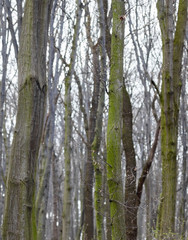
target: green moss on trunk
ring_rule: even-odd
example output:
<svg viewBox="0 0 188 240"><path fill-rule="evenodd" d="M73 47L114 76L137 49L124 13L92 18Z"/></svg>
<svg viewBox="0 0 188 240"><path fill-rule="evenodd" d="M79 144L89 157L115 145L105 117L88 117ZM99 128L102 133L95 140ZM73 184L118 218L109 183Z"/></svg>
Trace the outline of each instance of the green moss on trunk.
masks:
<svg viewBox="0 0 188 240"><path fill-rule="evenodd" d="M103 221L103 211L102 204L103 200L102 187L102 172L100 168L100 167L95 165L94 170L95 168L95 197L94 195L95 202L94 200L96 215L96 220L97 238L98 240L102 240Z"/></svg>
<svg viewBox="0 0 188 240"><path fill-rule="evenodd" d="M10 236L14 236L14 239L29 239L33 240L36 239L35 210L34 200L35 196L35 182L37 159L40 142L40 138L36 136L41 136L42 132L43 119L44 115L46 89L41 90L36 79L29 77L20 91L18 105L17 122L13 142L7 182L7 189L3 230L3 239L9 239ZM10 224L13 220L16 224ZM13 230L13 232L10 231L10 226Z"/></svg>
<svg viewBox="0 0 188 240"><path fill-rule="evenodd" d="M183 0L179 1L178 17L175 34L173 39L169 23L173 22L172 16L169 10L171 7L172 2L168 1L167 5L163 5L163 1L158 0L158 15L161 29L163 46L163 67L162 82L161 105L161 146L162 168L162 191L157 224L157 239L163 239L169 233L173 235L174 230L175 218L176 193L177 171L176 161L177 153L178 122L179 112L179 106L181 87L181 71L184 39L185 35L185 30L187 15L187 1Z"/></svg>
<svg viewBox="0 0 188 240"><path fill-rule="evenodd" d="M32 1L26 0L20 40L20 45L18 61L18 82L19 86L18 107L15 130L12 145L10 161L8 169L7 185L3 226L3 239L36 240L35 205L34 201L35 197L35 191L36 169L39 149L43 126L46 100L46 57L47 35L49 19L50 8L52 1L48 0L43 0L39 1L35 0Z"/></svg>
<svg viewBox="0 0 188 240"><path fill-rule="evenodd" d="M121 15L124 15L124 1L118 1L112 0L113 20L113 26L111 46L111 64L110 71L109 94L109 112L108 116L107 139L107 178L109 190L110 206L111 217L112 235L112 239L125 239L125 232L124 209L124 202L122 185L121 164L121 154L120 150L121 146L122 116L122 97L123 75L123 60L124 38L124 22L120 18Z"/></svg>

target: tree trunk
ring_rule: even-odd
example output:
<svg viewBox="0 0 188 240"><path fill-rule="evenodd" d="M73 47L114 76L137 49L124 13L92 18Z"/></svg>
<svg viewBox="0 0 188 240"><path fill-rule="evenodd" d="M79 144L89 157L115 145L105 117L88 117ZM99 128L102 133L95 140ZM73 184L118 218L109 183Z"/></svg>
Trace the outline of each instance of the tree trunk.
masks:
<svg viewBox="0 0 188 240"><path fill-rule="evenodd" d="M123 76L123 60L124 38L124 19L119 16L124 16L125 12L124 6L124 2L119 0L118 1L112 0L113 24L111 44L111 66L110 71L109 94L109 112L108 116L107 137L107 178L109 191L110 209L111 216L112 238L113 240L118 239L125 239L125 229L124 206L123 189L122 180L121 157L121 136L122 128L121 124L122 118L122 98Z"/></svg>
<svg viewBox="0 0 188 240"><path fill-rule="evenodd" d="M4 108L6 97L6 93L5 88L6 84L7 70L8 58L9 56L7 52L7 37L6 26L7 28L6 19L6 12L3 11L3 7L1 4L0 9L0 18L1 24L2 40L1 45L2 43L2 49L1 53L2 57L2 68L3 66L2 74L2 78L0 81L0 187L1 185L0 192L0 225L2 225L3 210L4 202L5 186L5 182L4 175L5 175L3 167L5 159L4 158L5 154L4 153L4 148L3 137L5 134L3 130L3 128L5 117ZM1 238L1 233L0 235L0 240Z"/></svg>
<svg viewBox="0 0 188 240"><path fill-rule="evenodd" d="M50 138L51 118L50 120L47 116L45 132L44 141L42 145L41 154L42 155L41 159L41 163L43 166L42 171L42 175L40 179L39 186L36 198L35 206L36 212L37 234L37 240L40 240L45 239L46 217L48 200L49 184L50 172L51 164L51 160L49 151L51 151L50 144Z"/></svg>
<svg viewBox="0 0 188 240"><path fill-rule="evenodd" d="M125 192L125 216L126 236L126 240L136 240L137 238L137 214L139 203L138 205L138 200L136 192L136 163L135 154L132 137L132 108L128 92L124 85L123 90L123 132L122 137L125 154L126 160L126 171Z"/></svg>
<svg viewBox="0 0 188 240"><path fill-rule="evenodd" d="M148 155L147 161L145 163L140 177L138 180L138 185L136 188L136 162L132 136L132 108L129 95L127 91L125 85L123 88L123 126L122 137L126 160L126 170L125 193L125 218L126 236L126 240L137 240L137 229L138 231L137 222L138 208L139 208L143 191L143 187L152 163L158 142L158 138L160 130L160 121L158 123L153 144Z"/></svg>
<svg viewBox="0 0 188 240"><path fill-rule="evenodd" d="M104 84L103 81L100 85L101 87L99 104L98 108L97 119L96 125L95 136L92 146L92 154L94 167L95 177L95 202L94 200L95 205L96 217L96 222L97 238L98 240L102 240L103 224L103 215L104 210L103 201L103 194L104 194L102 190L103 187L102 180L103 165L99 156L99 151L101 142L102 134L102 125L103 113L104 105L105 91Z"/></svg>
<svg viewBox="0 0 188 240"><path fill-rule="evenodd" d="M82 9L81 8L81 4L80 0L78 0L77 3L77 14L76 12L77 20L75 26L75 31L73 37L72 50L70 59L71 59L70 67L66 78L65 79L65 147L64 151L65 171L64 193L63 210L63 238L61 239L65 240L72 239L71 234L72 234L71 227L71 212L72 198L71 194L72 194L71 188L72 190L71 183L71 149L72 127L72 121L71 116L72 112L71 99L71 85L75 62L78 39L80 26L81 14Z"/></svg>
<svg viewBox="0 0 188 240"><path fill-rule="evenodd" d="M10 162L9 166L7 182L6 200L5 205L3 229L3 239L17 239L22 240L29 239L33 240L36 239L35 208L35 192L36 170L39 149L43 126L46 100L46 56L47 36L49 21L51 1L36 0L32 1L27 0L25 4L25 10L20 41L20 46L18 62L18 80L19 90L18 109Z"/></svg>
<svg viewBox="0 0 188 240"><path fill-rule="evenodd" d="M158 16L162 35L163 53L163 68L162 81L161 104L161 145L162 167L162 191L158 219L158 239L163 239L166 235L173 238L175 219L176 192L177 172L176 164L177 148L178 126L179 106L181 87L181 72L183 48L187 15L187 0L179 0L178 18L174 35L172 29L174 29L173 20L173 4L170 0L165 2L158 0L157 9L158 7Z"/></svg>
<svg viewBox="0 0 188 240"><path fill-rule="evenodd" d="M99 103L98 107L96 124L95 135L94 142L93 140L92 146L93 160L95 176L95 197L94 195L95 200L94 200L96 216L96 224L97 238L98 240L102 240L104 236L103 235L104 224L103 220L104 212L104 198L103 185L102 178L105 166L103 166L102 162L99 156L100 145L101 145L102 134L103 112L105 104L105 97L106 81L107 75L106 70L107 72L106 63L106 41L105 34L106 36L105 19L105 15L103 3L103 0L98 0L98 5L100 17L100 27L101 43L100 47L101 59L100 64L101 62L101 75L100 84Z"/></svg>
<svg viewBox="0 0 188 240"><path fill-rule="evenodd" d="M84 194L83 206L84 210L84 217L83 240L90 240L94 239L94 217L93 206L94 208L93 201L93 182L94 172L92 154L92 145L94 140L96 124L98 104L99 98L100 82L100 78L99 47L99 41L94 45L92 40L90 31L91 29L91 21L90 14L88 6L86 8L86 30L88 43L92 53L93 73L93 85L94 83L91 102L91 106L89 110L89 117L87 116L86 111L83 107L80 100L80 104L81 110L84 116L84 122L87 139L87 159L85 165ZM83 99L83 95L79 100Z"/></svg>
<svg viewBox="0 0 188 240"><path fill-rule="evenodd" d="M183 158L182 169L182 199L180 203L180 216L179 231L183 240L187 239L186 238L186 228L187 220L186 213L187 197L186 199L187 193L188 180L187 169L187 158L188 160L187 153L187 132L188 126L187 122L186 105L186 85L187 73L186 68L188 61L187 56L186 54L184 65L184 69L182 83L181 104L180 115L181 113L182 132L182 136L181 134L183 149Z"/></svg>
<svg viewBox="0 0 188 240"><path fill-rule="evenodd" d="M95 135L96 119L97 112L98 106L98 102L100 85L99 56L99 50L98 45L94 45L92 49L93 56L94 74L94 87L92 99L92 105L90 111L89 121L87 133L87 155L88 153L87 160L85 165L85 169L84 198L84 239L87 240L94 239L94 226L93 199L93 180L94 172L92 154L92 144L94 140Z"/></svg>

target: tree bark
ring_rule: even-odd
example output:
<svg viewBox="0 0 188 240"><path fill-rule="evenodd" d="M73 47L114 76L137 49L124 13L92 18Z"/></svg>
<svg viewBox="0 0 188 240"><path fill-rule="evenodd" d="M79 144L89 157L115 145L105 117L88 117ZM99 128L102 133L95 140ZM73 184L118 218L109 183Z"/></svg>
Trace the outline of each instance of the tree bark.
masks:
<svg viewBox="0 0 188 240"><path fill-rule="evenodd" d="M126 160L126 171L125 192L125 218L126 236L126 240L136 240L137 238L137 213L139 204L138 203L138 198L136 192L136 171L137 173L136 166L136 162L135 153L132 136L132 108L129 95L124 85L123 90L123 124L122 137L125 154Z"/></svg>
<svg viewBox="0 0 188 240"><path fill-rule="evenodd" d="M35 206L35 192L36 170L39 149L43 126L46 100L46 56L47 36L51 5L51 1L36 0L32 1L27 0L25 4L25 9L20 42L20 47L18 61L18 80L19 90L18 109L11 154L7 180L7 186L3 228L3 239L17 239L22 240L29 239L33 240L36 239Z"/></svg>
<svg viewBox="0 0 188 240"><path fill-rule="evenodd" d="M87 137L87 155L88 153L87 160L85 166L85 178L84 197L84 239L87 240L94 239L94 226L93 197L93 180L94 172L92 154L92 145L95 136L96 118L97 113L99 96L100 82L100 76L99 55L99 48L98 44L92 47L93 61L94 69L93 67L94 74L93 79L94 77L94 87L92 99L92 102L88 124Z"/></svg>
<svg viewBox="0 0 188 240"><path fill-rule="evenodd" d="M129 95L127 91L125 85L123 88L123 124L122 137L126 160L126 170L125 193L125 220L126 236L126 240L137 240L137 221L138 209L140 205L143 191L143 187L152 163L156 149L158 141L160 130L160 121L158 122L156 131L153 143L148 156L147 160L144 165L140 178L138 180L138 184L136 187L136 162L135 153L132 136L132 108Z"/></svg>
<svg viewBox="0 0 188 240"><path fill-rule="evenodd" d="M182 138L183 151L182 176L182 199L180 203L180 216L179 231L183 240L187 239L186 238L186 224L187 222L186 211L187 197L186 199L187 193L188 180L187 169L187 132L188 126L187 122L186 105L186 84L187 74L186 67L188 62L186 61L188 60L187 58L188 56L186 54L185 58L183 76L182 83L181 102L180 112L181 116L182 130L181 138Z"/></svg>
<svg viewBox="0 0 188 240"><path fill-rule="evenodd" d="M7 15L5 11L3 11L3 7L1 4L0 9L0 18L1 24L2 40L1 45L2 43L2 49L1 53L2 59L2 66L3 68L2 73L2 77L0 81L0 183L1 187L0 192L0 225L2 225L3 209L4 203L5 185L5 181L4 177L5 173L3 167L5 161L4 156L5 156L4 145L4 141L3 136L5 135L3 127L5 119L5 113L4 109L6 97L6 85L7 71L7 67L9 55L7 52L8 43L7 40L7 34L6 30L7 26L6 21L6 15ZM0 240L1 238L1 233L0 235Z"/></svg>
<svg viewBox="0 0 188 240"><path fill-rule="evenodd" d="M109 92L109 111L108 115L107 138L107 178L109 191L110 209L111 218L112 236L112 240L119 239L125 239L125 229L124 208L123 187L122 183L121 154L121 149L122 115L122 98L123 76L123 60L124 38L124 20L119 17L124 16L125 12L124 6L124 2L119 0L118 1L112 0L113 24L111 44L111 65L110 69Z"/></svg>
<svg viewBox="0 0 188 240"><path fill-rule="evenodd" d="M187 12L188 0L179 0L178 17L176 27L176 29L173 24L173 4L170 0L165 2L158 0L157 6L158 14L162 37L163 51L163 66L162 81L161 104L161 146L162 168L162 188L161 201L159 209L157 228L158 234L158 239L163 239L167 234L172 234L171 238L173 239L175 219L176 192L177 172L176 159L177 153L178 124L180 95L181 89L181 72L183 49L187 16ZM172 29L175 29L174 36Z"/></svg>
<svg viewBox="0 0 188 240"><path fill-rule="evenodd" d="M100 47L101 59L100 63L101 67L101 74L100 85L99 102L98 107L96 124L95 133L95 137L92 144L92 153L93 161L95 176L95 191L94 200L96 216L96 226L97 238L98 240L102 240L104 238L103 234L104 226L103 218L104 214L104 200L103 183L102 179L104 170L103 169L107 166L103 166L103 165L99 156L99 152L102 138L103 112L105 104L105 97L106 81L107 75L106 70L107 72L106 63L106 34L105 17L105 13L104 9L103 0L98 0L99 15L100 23L100 32L101 38Z"/></svg>

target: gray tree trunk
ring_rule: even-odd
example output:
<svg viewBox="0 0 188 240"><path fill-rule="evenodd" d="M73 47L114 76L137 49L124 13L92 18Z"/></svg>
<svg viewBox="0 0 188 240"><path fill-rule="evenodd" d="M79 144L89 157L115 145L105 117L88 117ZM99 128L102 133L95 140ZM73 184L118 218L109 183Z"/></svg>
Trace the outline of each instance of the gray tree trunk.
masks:
<svg viewBox="0 0 188 240"><path fill-rule="evenodd" d="M3 239L17 239L22 240L29 239L33 240L36 239L35 206L35 192L36 170L39 149L43 126L46 100L46 57L47 37L51 5L52 1L34 0L32 1L26 0L25 9L20 40L20 47L18 61L18 81L19 89L18 110L14 135L7 179L7 187L5 205L3 228Z"/></svg>
<svg viewBox="0 0 188 240"><path fill-rule="evenodd" d="M7 15L5 11L3 11L3 7L1 3L0 10L0 20L1 24L0 26L0 30L2 34L2 43L1 41L2 47L1 55L2 59L2 78L0 81L0 187L1 185L0 192L0 225L2 225L3 209L4 204L5 184L5 172L3 168L3 165L5 165L5 161L4 140L3 140L5 135L3 127L5 118L5 112L4 112L6 96L6 89L5 91L6 84L7 70L8 58L9 56L7 52L8 52L7 41L7 34L6 30L7 26L6 21L6 17ZM0 234L0 240L1 238L1 232Z"/></svg>
<svg viewBox="0 0 188 240"><path fill-rule="evenodd" d="M72 200L73 201L72 197L71 166L71 153L72 131L72 113L71 94L71 90L72 76L73 76L76 57L76 54L78 41L80 26L81 15L82 11L81 6L81 1L77 0L76 22L74 29L73 37L72 50L70 58L71 60L69 69L67 75L65 79L65 140L64 151L65 171L65 175L63 199L63 234L62 238L63 240L67 240L72 239L73 229L71 218L72 204Z"/></svg>

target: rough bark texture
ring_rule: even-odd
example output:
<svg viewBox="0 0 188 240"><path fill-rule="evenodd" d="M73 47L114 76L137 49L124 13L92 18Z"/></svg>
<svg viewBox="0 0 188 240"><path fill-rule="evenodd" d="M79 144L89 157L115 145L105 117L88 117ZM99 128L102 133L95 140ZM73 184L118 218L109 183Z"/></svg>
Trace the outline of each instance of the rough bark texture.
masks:
<svg viewBox="0 0 188 240"><path fill-rule="evenodd" d="M137 229L138 231L137 222L137 216L139 207L141 202L141 198L143 191L144 184L150 170L156 149L158 141L160 130L160 120L158 123L155 135L154 141L150 150L147 160L144 165L140 178L138 180L138 184L136 187L136 161L134 148L133 144L132 133L132 125L133 127L132 118L132 109L129 95L124 85L123 92L123 126L122 135L123 145L125 153L126 159L126 170L125 193L125 220L126 236L126 240L137 240Z"/></svg>
<svg viewBox="0 0 188 240"><path fill-rule="evenodd" d="M105 48L106 42L106 35L105 14L103 0L98 0L98 5L100 17L100 29L101 41L100 48L101 62L100 60L101 70L100 89L99 98L99 102L97 114L96 127L95 132L95 136L94 140L92 144L92 154L94 167L95 177L95 191L94 200L96 216L96 224L97 238L98 240L102 240L104 238L103 234L104 230L103 215L104 217L104 200L103 183L102 179L105 166L103 166L101 159L101 155L99 158L99 154L102 137L103 114L103 112L105 104L105 98L106 80L107 76L106 75L107 68L106 67L106 46Z"/></svg>
<svg viewBox="0 0 188 240"><path fill-rule="evenodd" d="M103 204L103 199L104 201L102 187L103 189L102 180L102 176L103 168L102 164L98 155L99 153L102 135L102 128L103 112L104 106L105 90L104 85L102 82L100 85L101 87L99 103L97 117L95 133L95 137L92 146L92 153L93 161L95 176L95 200L94 200L96 215L96 222L97 238L98 240L103 239L102 237L102 233L104 228L103 223L103 211L104 213Z"/></svg>
<svg viewBox="0 0 188 240"><path fill-rule="evenodd" d="M50 5L51 1L35 0L33 1L27 0L25 6L25 10L22 28L18 61L18 79L19 89L18 110L12 148L7 180L7 186L5 207L3 229L3 239L17 239L22 240L29 239L33 240L36 239L35 209L34 204L35 192L36 162L37 164L38 153L42 131L45 110L46 94L46 53L47 35Z"/></svg>
<svg viewBox="0 0 188 240"><path fill-rule="evenodd" d="M18 108L17 121L13 142L7 182L7 187L5 207L5 212L3 230L3 239L35 239L35 235L33 235L36 229L34 229L34 197L35 185L36 163L38 152L38 148L40 144L40 138L42 130L44 111L46 89L41 90L38 81L33 78L29 78L19 94L18 106L23 106Z"/></svg>
<svg viewBox="0 0 188 240"><path fill-rule="evenodd" d="M174 29L173 22L173 3L167 0L165 5L163 1L159 0L157 5L158 11L158 16L162 35L163 53L163 67L162 82L161 105L161 128L162 174L162 192L158 218L158 239L163 239L166 235L170 234L171 239L173 239L175 216L176 191L177 171L176 162L177 148L179 105L181 88L181 72L183 48L184 39L187 14L187 0L180 0L179 5L177 22L174 37L172 29Z"/></svg>
<svg viewBox="0 0 188 240"><path fill-rule="evenodd" d="M133 144L132 133L132 108L129 95L124 85L123 92L123 126L122 137L123 143L126 159L126 171L125 192L125 220L126 234L127 240L136 240L137 238L137 218L138 204L138 200L136 192L136 163L135 152Z"/></svg>
<svg viewBox="0 0 188 240"><path fill-rule="evenodd" d="M121 144L121 135L122 127L121 123L122 119L122 97L123 75L123 65L124 25L124 21L119 17L125 15L124 8L124 2L119 0L118 1L112 0L113 21L113 25L111 45L111 66L110 71L109 94L109 110L107 132L107 178L109 190L110 208L111 216L112 238L113 240L118 239L125 239L125 231L124 208L124 202L122 185L121 162L121 154L120 150Z"/></svg>
<svg viewBox="0 0 188 240"><path fill-rule="evenodd" d="M71 144L72 126L71 113L72 115L71 96L71 82L72 80L69 75L65 80L65 140L64 151L65 171L64 191L63 198L63 235L62 240L70 239L71 229L71 207L72 203L71 194L72 190L71 175Z"/></svg>
<svg viewBox="0 0 188 240"><path fill-rule="evenodd" d="M52 230L52 240L56 240L60 239L60 230L57 224L59 215L58 208L58 195L59 191L58 180L58 173L57 158L55 154L56 153L53 153L52 164L52 170L53 188L53 208L54 218Z"/></svg>
<svg viewBox="0 0 188 240"><path fill-rule="evenodd" d="M94 218L93 207L93 180L94 172L92 154L92 145L95 136L96 118L97 113L99 96L100 82L100 76L99 55L99 49L98 44L92 47L93 61L93 68L94 74L93 78L94 82L93 96L92 97L90 113L88 125L87 136L87 152L88 156L87 157L87 161L85 167L85 177L84 196L84 239L87 240L94 239L94 226L93 222Z"/></svg>

